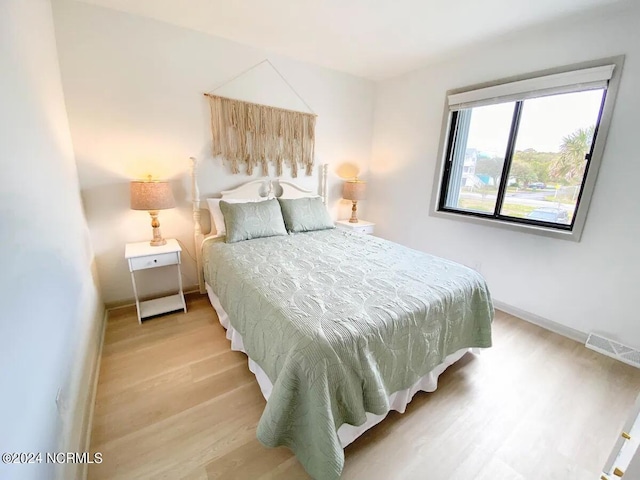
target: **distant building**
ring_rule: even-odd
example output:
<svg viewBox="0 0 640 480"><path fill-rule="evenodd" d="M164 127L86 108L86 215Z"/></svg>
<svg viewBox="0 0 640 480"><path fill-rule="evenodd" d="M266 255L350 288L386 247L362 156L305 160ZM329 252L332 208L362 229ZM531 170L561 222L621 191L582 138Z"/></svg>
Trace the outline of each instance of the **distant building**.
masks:
<svg viewBox="0 0 640 480"><path fill-rule="evenodd" d="M464 160L462 178L462 187L470 187L477 186L478 180L475 174L475 170L478 157L478 150L474 148L467 148L465 152L465 156Z"/></svg>
<svg viewBox="0 0 640 480"><path fill-rule="evenodd" d="M462 187L475 187L477 188L489 185L494 185L494 180L490 175L480 174L476 174L476 167L478 159L484 157L491 158L486 152L481 152L474 148L466 148L462 176Z"/></svg>

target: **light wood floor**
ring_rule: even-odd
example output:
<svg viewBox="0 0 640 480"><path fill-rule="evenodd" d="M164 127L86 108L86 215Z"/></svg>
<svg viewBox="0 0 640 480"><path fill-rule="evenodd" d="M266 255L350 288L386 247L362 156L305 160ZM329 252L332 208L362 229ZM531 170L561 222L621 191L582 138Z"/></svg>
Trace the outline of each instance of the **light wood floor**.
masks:
<svg viewBox="0 0 640 480"><path fill-rule="evenodd" d="M395 412L346 449L345 479L511 480L530 479L595 479L600 471L640 388L640 371L588 350L582 345L498 311L494 324L494 346L477 357L469 354L442 375L436 393L418 393L403 416ZM265 449L255 438L255 429L265 403L243 353L230 351L229 344L206 297L197 295L188 297L188 312L162 316L138 325L134 308L113 310L107 325L92 432L92 452L103 452L103 464L90 466L89 479L157 479L180 480L227 479L302 479L309 478L288 449Z"/></svg>

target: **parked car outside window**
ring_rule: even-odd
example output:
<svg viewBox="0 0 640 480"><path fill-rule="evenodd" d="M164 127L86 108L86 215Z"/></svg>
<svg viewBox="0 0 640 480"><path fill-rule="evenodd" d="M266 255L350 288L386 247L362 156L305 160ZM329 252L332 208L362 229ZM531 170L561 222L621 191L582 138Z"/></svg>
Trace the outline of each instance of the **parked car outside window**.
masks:
<svg viewBox="0 0 640 480"><path fill-rule="evenodd" d="M536 220L547 222L559 223L563 223L568 224L569 222L568 212L566 210L558 208L542 207L531 212L527 215L527 219Z"/></svg>

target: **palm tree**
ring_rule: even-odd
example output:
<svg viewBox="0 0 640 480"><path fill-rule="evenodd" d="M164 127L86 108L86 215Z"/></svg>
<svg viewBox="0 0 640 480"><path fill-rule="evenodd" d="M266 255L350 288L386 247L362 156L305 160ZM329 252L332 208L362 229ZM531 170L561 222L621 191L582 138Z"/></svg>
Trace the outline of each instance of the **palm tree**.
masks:
<svg viewBox="0 0 640 480"><path fill-rule="evenodd" d="M593 140L595 126L591 126L587 128L581 128L564 137L562 143L560 150L560 155L556 158L551 166L551 173L553 177L560 178L564 178L567 182L573 183L577 180L581 182L586 164L585 157L589 151Z"/></svg>

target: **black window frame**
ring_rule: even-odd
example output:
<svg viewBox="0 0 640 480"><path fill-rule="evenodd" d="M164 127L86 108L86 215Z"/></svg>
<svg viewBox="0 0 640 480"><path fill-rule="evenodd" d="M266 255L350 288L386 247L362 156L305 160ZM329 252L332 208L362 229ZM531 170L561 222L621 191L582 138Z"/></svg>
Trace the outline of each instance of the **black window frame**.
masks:
<svg viewBox="0 0 640 480"><path fill-rule="evenodd" d="M601 163L615 104L625 57L622 55L536 72L451 90L446 92L438 158L431 197L430 216L490 226L508 230L579 242L584 231L588 210L594 194L595 184ZM509 172L513 159L513 149L517 132L513 132L516 111L515 105L511 129L509 133L510 153L504 163L497 200L493 213L455 209L446 205L452 167L453 150L459 125L457 119L461 111L475 106L472 102L461 110L449 107L449 97L505 84L561 73L572 72L593 67L602 67L608 65L614 65L613 74L604 89L590 150L585 156L586 163L581 185L576 198L576 206L570 224L563 224L503 215L499 213L505 200ZM528 99L552 95L554 92L541 92L541 95L526 95L522 100L512 99L504 99L509 103L521 102L518 115L522 112L522 104ZM594 86L576 84L574 88L564 89L557 94L593 90ZM452 182L454 189L456 181Z"/></svg>
<svg viewBox="0 0 640 480"><path fill-rule="evenodd" d="M517 223L554 229L572 231L576 220L576 215L573 216L570 224L564 224L504 215L500 213L505 200L508 183L508 177L513 159L522 113L523 104L528 100L542 97L545 95L515 101L507 144L495 206L493 213L486 213L453 208L446 205L446 201L449 190L452 170L454 149L459 131L460 110L452 111L448 136L449 140L447 147L444 173L442 177L441 191L438 207L439 211L458 214L475 216L483 218L490 218L506 222ZM587 178L597 136L604 109L608 88L603 88L603 93L592 140L589 151L585 156L586 164L575 207L575 213L579 210L580 202ZM576 89L562 94L578 93L586 91L590 89Z"/></svg>

